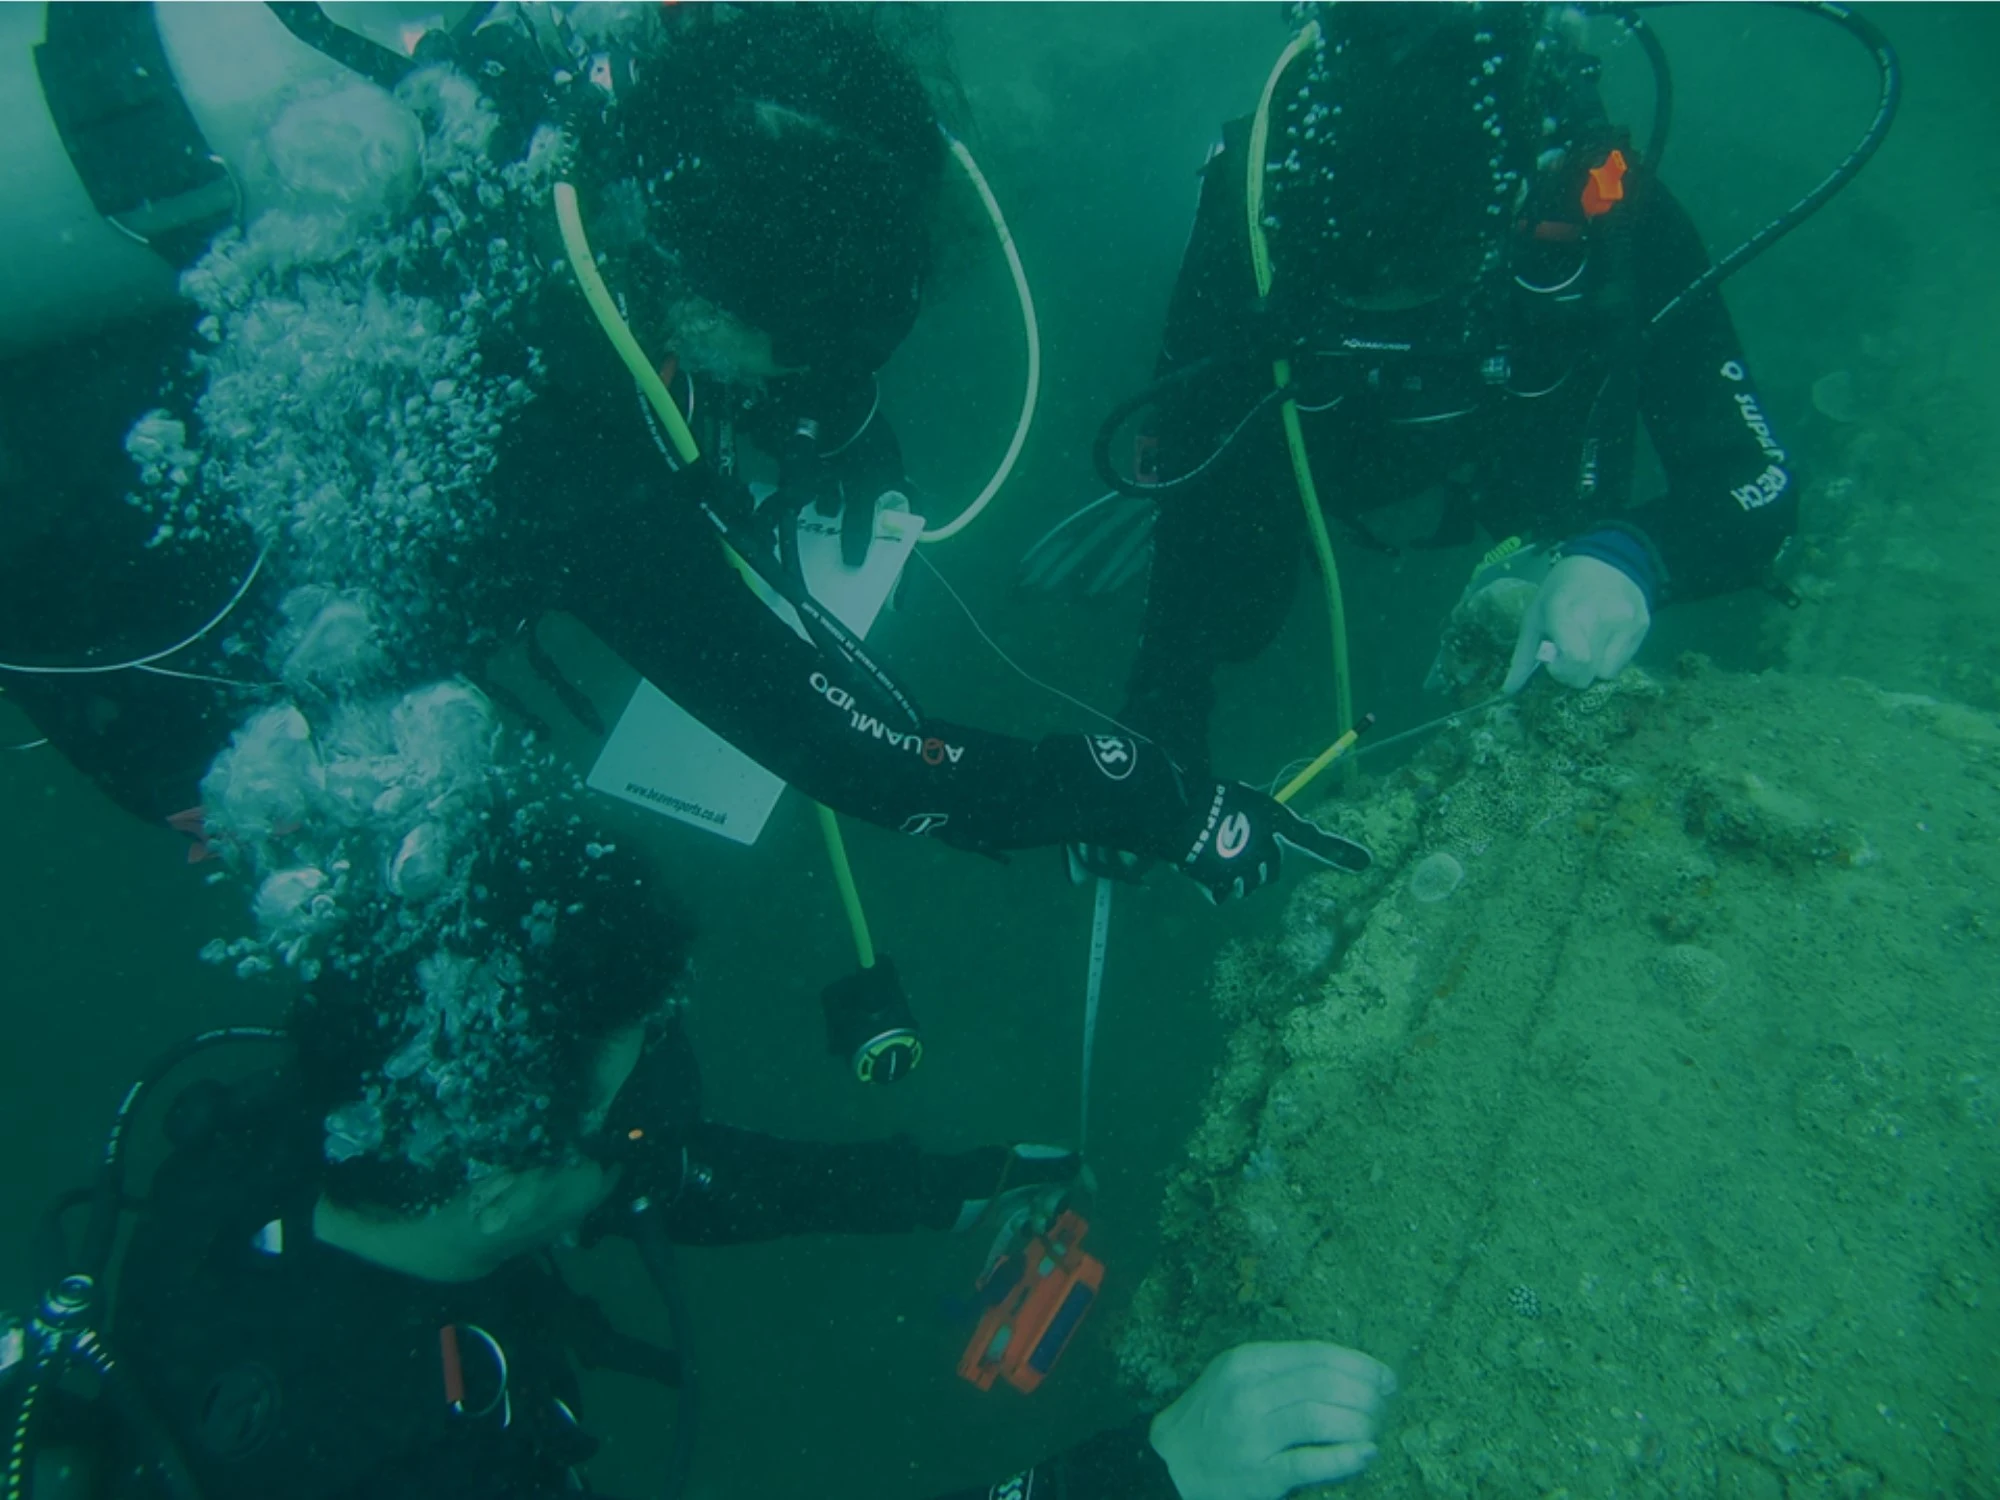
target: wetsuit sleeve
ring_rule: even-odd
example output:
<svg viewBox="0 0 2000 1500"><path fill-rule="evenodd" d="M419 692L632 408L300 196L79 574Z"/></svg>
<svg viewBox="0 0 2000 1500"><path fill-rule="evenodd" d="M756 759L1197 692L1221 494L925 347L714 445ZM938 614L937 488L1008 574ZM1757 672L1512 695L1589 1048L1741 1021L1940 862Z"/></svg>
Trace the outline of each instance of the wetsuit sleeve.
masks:
<svg viewBox="0 0 2000 1500"><path fill-rule="evenodd" d="M1207 472L1161 495L1141 642L1130 680L1124 718L1188 764L1206 765L1216 669L1255 657L1276 637L1290 609L1305 543L1303 520L1285 467L1274 405L1255 416ZM1218 365L1161 406L1157 416L1161 473L1167 478L1196 472L1269 389L1269 369L1226 357L1244 346L1253 284L1242 212L1243 149L1234 126L1205 169L1196 219L1171 299L1159 373L1212 357Z"/></svg>
<svg viewBox="0 0 2000 1500"><path fill-rule="evenodd" d="M879 1234L948 1229L956 1222L966 1201L990 1194L1001 1178L1007 1155L1002 1147L957 1154L923 1153L908 1139L847 1143L797 1141L706 1122L687 1134L683 1180L669 1212L668 1233L675 1242L708 1246L749 1242L807 1233Z"/></svg>
<svg viewBox="0 0 2000 1500"><path fill-rule="evenodd" d="M1141 1417L1126 1425L1105 1431L1056 1458L986 1486L954 1492L937 1500L1181 1500L1164 1462L1153 1449L1147 1436L1151 1418Z"/></svg>
<svg viewBox="0 0 2000 1500"><path fill-rule="evenodd" d="M1215 700L1214 678L1219 667L1254 659L1276 638L1289 612L1307 538L1297 505L1286 506L1261 457L1233 462L1213 486L1162 503L1154 534L1154 552L1140 645L1129 683L1125 721L1157 739L1168 753L1194 766L1209 762L1208 731Z"/></svg>
<svg viewBox="0 0 2000 1500"><path fill-rule="evenodd" d="M810 645L760 602L727 563L716 538L683 502L657 490L594 515L561 601L658 688L717 734L805 794L849 816L973 849L1012 849L1084 840L1151 852L1184 818L1179 775L1158 755L1139 756L1139 773L1119 775L1094 758L1084 735L1060 735L1033 742L934 717L910 723L881 702L865 672Z"/></svg>
<svg viewBox="0 0 2000 1500"><path fill-rule="evenodd" d="M1640 373L1639 408L1668 477L1667 493L1625 512L1620 518L1645 532L1664 567L1667 598L1700 597L1754 584L1798 525L1798 481L1751 378L1739 338L1719 292L1712 292L1668 321L1646 355ZM1703 272L1708 263L1696 229L1683 207L1655 180L1650 187L1633 254L1641 315L1649 317Z"/></svg>
<svg viewBox="0 0 2000 1500"><path fill-rule="evenodd" d="M738 576L688 488L697 476L668 472L638 416L630 379L607 352L572 331L588 313L552 303L550 344L568 355L560 369L551 354L549 389L517 422L498 489L511 588L522 616L557 607L571 612L653 685L720 737L804 794L846 815L967 848L999 851L1082 841L1179 858L1211 787L1184 788L1178 771L1151 747L1104 743L1078 733L1031 741L917 713L915 720L886 706L866 671L809 643L762 603ZM886 427L881 447L848 463L832 454L840 478L900 468Z"/></svg>

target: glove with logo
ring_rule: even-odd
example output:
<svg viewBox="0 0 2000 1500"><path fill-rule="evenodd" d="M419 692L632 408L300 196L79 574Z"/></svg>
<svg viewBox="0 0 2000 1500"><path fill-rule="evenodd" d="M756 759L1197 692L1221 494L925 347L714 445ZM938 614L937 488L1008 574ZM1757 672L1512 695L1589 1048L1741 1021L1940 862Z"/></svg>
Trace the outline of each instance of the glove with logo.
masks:
<svg viewBox="0 0 2000 1500"><path fill-rule="evenodd" d="M1181 872L1200 885L1212 904L1239 898L1276 880L1288 849L1326 866L1358 873L1371 867L1373 857L1366 848L1318 826L1262 792L1237 782L1211 782L1205 804L1197 802L1184 826L1186 842L1175 863Z"/></svg>
<svg viewBox="0 0 2000 1500"><path fill-rule="evenodd" d="M1086 759L1096 774L1072 770L1079 799L1098 828L1066 848L1073 880L1097 875L1134 881L1150 858L1168 862L1202 886L1212 903L1240 897L1277 879L1286 848L1334 868L1363 872L1373 861L1368 850L1290 811L1272 797L1240 783L1189 777L1157 746L1124 735L1093 735L1044 741L1073 765ZM1079 742L1086 755L1075 755Z"/></svg>

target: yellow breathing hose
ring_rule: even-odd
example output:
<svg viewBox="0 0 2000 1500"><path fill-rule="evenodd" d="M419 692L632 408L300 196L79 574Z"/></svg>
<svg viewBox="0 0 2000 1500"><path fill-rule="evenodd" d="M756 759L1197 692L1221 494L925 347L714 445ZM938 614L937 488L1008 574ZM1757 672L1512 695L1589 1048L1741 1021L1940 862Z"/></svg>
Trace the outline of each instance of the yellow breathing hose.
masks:
<svg viewBox="0 0 2000 1500"><path fill-rule="evenodd" d="M875 967L876 956L872 938L848 859L836 814L823 804L815 803L836 883L852 936L860 967L865 970Z"/></svg>
<svg viewBox="0 0 2000 1500"><path fill-rule="evenodd" d="M994 228L1010 272L1022 315L1027 355L1027 373L1022 405L1010 443L997 470L974 500L951 522L924 530L918 539L923 543L941 542L959 533L981 514L1010 476L1025 444L1038 404L1042 359L1038 320L1022 261L997 199L981 169L962 142L947 134L950 150L976 190Z"/></svg>
<svg viewBox="0 0 2000 1500"><path fill-rule="evenodd" d="M691 466L699 461L700 452L685 419L672 399L663 380L626 323L599 272L582 223L576 191L571 183L563 181L553 187L554 204L565 249L587 302L599 324L663 424L682 462Z"/></svg>
<svg viewBox="0 0 2000 1500"><path fill-rule="evenodd" d="M872 969L876 961L875 950L856 882L853 876L837 816L831 808L814 801L824 842L842 905L848 921L860 969Z"/></svg>
<svg viewBox="0 0 2000 1500"><path fill-rule="evenodd" d="M1296 400L1287 394L1280 414L1295 481L1321 572L1332 643L1337 732L1345 733L1353 727L1350 666L1343 596L1336 562L1302 433ZM1246 168L1246 215L1251 255L1259 300L1269 299L1273 278L1268 243L1262 219L1264 167L1272 102L1278 85L1292 62L1308 47L1318 43L1319 27L1317 21L1308 23L1283 50L1264 87L1251 130ZM1273 369L1275 387L1284 392L1292 385L1289 360L1275 359ZM1295 791L1338 755L1332 751L1289 790Z"/></svg>
<svg viewBox="0 0 2000 1500"><path fill-rule="evenodd" d="M678 455L687 466L699 462L700 451L684 417L672 399L662 378L633 335L599 272L583 226L576 191L567 181L555 184L554 203L565 250L587 302L605 334L660 419ZM833 873L854 940L860 967L867 970L876 964L875 950L835 813L825 805L815 802ZM730 553L740 572L745 566Z"/></svg>

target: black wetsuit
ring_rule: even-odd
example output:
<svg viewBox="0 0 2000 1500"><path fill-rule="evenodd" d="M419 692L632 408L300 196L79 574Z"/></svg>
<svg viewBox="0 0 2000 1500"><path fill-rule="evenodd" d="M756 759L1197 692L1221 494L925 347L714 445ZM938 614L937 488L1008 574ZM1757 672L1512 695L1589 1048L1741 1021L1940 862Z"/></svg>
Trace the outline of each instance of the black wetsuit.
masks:
<svg viewBox="0 0 2000 1500"><path fill-rule="evenodd" d="M584 1426L577 1365L618 1370L671 1384L678 1378L673 1352L616 1333L591 1300L572 1292L548 1256L527 1257L462 1285L403 1276L318 1242L312 1232L320 1127L284 1101L282 1074L224 1091L213 1084L197 1111L204 1119L156 1173L139 1226L123 1259L113 1333L114 1348L177 1445L205 1500L539 1500L575 1492L572 1472L597 1450ZM654 1043L637 1096L681 1100L681 1117L654 1131L665 1172L636 1168L585 1232L616 1232L641 1177L669 1238L682 1244L727 1245L800 1233L889 1233L950 1227L969 1193L987 1193L1003 1151L922 1154L905 1140L844 1145L792 1142L692 1118L692 1064L678 1033ZM1041 1471L1044 1488L995 1488L993 1494L1046 1493L1046 1480L1065 1474L1064 1494L1126 1498L1175 1494L1139 1423L1102 1436ZM118 1500L155 1500L150 1480L112 1486Z"/></svg>
<svg viewBox="0 0 2000 1500"><path fill-rule="evenodd" d="M1596 152L1541 181L1522 212L1484 342L1466 342L1459 303L1313 328L1325 309L1300 308L1293 362L1303 430L1336 548L1373 545L1366 512L1440 486L1445 497L1437 544L1522 535L1604 558L1634 576L1653 603L1713 594L1757 582L1797 523L1797 482L1761 408L1725 304L1712 292L1645 337L1641 326L1708 266L1695 226L1662 184L1636 166L1623 177L1624 199L1600 217L1585 214L1580 193ZM1209 358L1212 368L1163 404L1157 419L1161 477L1200 474L1161 497L1143 643L1131 679L1127 718L1189 764L1203 764L1216 667L1252 658L1272 641L1287 615L1310 544L1272 389L1271 363L1259 313L1244 217L1247 122L1236 123L1206 167L1196 219L1170 306L1159 369L1162 376ZM1631 504L1635 435L1642 418L1666 472L1666 493ZM1342 336L1463 350L1427 358L1338 345ZM1276 317L1290 317L1283 282L1273 284ZM1485 357L1504 347L1506 367L1484 367Z"/></svg>
<svg viewBox="0 0 2000 1500"><path fill-rule="evenodd" d="M499 475L507 491L502 555L533 563L517 575L521 604L572 611L663 692L759 763L824 804L876 824L979 849L1027 848L1079 839L1152 850L1180 811L1174 789L1147 777L1114 780L1101 773L1084 735L1057 735L1035 743L935 716L906 722L870 686L867 674L800 638L756 599L727 561L717 535L668 470L631 380L602 339L575 340L589 313L567 292L551 295L544 314L567 325L545 342L564 341L572 361L520 421ZM789 405L824 414L822 446L846 448L829 466L858 476L847 488L871 509L878 493L904 486L894 441L877 415L857 442L851 436L872 409L865 373L837 388L779 392L757 435L769 451L791 423Z"/></svg>
<svg viewBox="0 0 2000 1500"><path fill-rule="evenodd" d="M1179 779L1157 756L1127 777L1104 774L1081 733L1030 742L940 718L901 719L854 666L805 642L756 599L727 561L720 539L662 456L636 388L572 287L554 284L503 340L533 342L548 355L544 386L501 438L488 533L462 549L457 569L486 649L474 649L442 610L435 640L404 643L403 685L478 668L484 655L552 608L572 612L655 685L748 755L815 799L858 818L976 849L1017 849L1080 839L1155 852L1178 851L1186 811ZM46 418L5 432L16 472L0 475L0 504L18 521L12 537L0 533L0 663L115 663L168 645L193 631L226 599L255 556L247 534L149 547L154 518L126 502L139 485L120 440L184 369L188 319L170 318L0 369L0 385L49 402ZM62 753L126 808L153 822L195 806L205 768L260 695L203 681L132 671L90 676L0 674L0 685ZM263 677L262 645L274 625L277 589L263 582L213 638L161 664L181 673ZM806 402L823 417L826 447L841 447L868 409L869 377L863 371L836 386L778 394L766 402L762 427L781 438ZM865 506L902 480L893 438L882 419L827 466ZM109 365L120 373L58 403L52 396ZM220 644L235 636L250 650L226 657Z"/></svg>

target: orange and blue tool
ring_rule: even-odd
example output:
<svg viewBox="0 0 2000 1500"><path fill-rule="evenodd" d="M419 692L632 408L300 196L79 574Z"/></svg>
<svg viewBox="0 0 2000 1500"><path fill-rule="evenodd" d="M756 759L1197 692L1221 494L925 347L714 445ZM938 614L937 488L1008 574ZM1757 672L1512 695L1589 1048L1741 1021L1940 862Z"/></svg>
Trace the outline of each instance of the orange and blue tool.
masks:
<svg viewBox="0 0 2000 1500"><path fill-rule="evenodd" d="M1076 1212L1066 1209L1049 1229L1033 1235L1022 1249L996 1258L982 1274L977 1287L987 1306L958 1363L958 1375L984 1391L1001 1379L1025 1393L1034 1391L1060 1358L1095 1301L1103 1279L1103 1264L1081 1248L1089 1224Z"/></svg>

